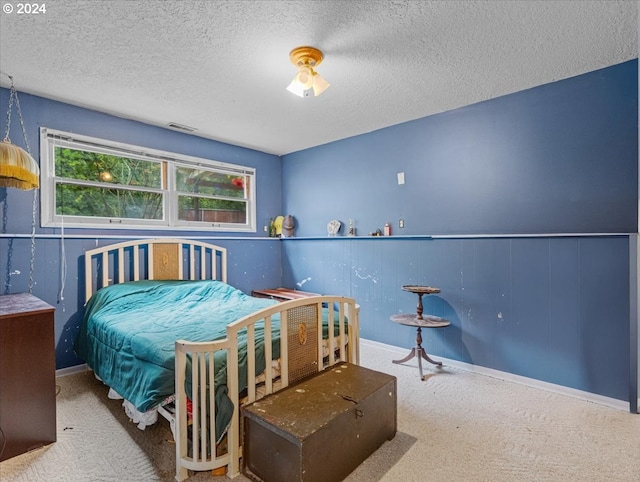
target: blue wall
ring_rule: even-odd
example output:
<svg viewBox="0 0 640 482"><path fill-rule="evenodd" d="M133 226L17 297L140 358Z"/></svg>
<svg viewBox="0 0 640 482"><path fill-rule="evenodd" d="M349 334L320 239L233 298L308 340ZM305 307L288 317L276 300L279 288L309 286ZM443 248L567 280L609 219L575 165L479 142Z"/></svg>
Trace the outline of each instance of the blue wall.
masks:
<svg viewBox="0 0 640 482"><path fill-rule="evenodd" d="M630 262L628 233L637 233L638 179L638 85L636 60L592 73L296 153L283 158L151 126L25 94L19 94L34 157L38 158L38 128L42 126L257 168L258 227L283 211L297 217L297 239L261 239L262 233L240 237L208 232L66 230L63 242L58 228L37 229L34 294L56 307L57 367L62 368L82 363L71 350L83 309L81 256L86 249L119 241L116 236L199 236L229 248L229 282L245 291L281 285L319 292L354 296L361 305L363 337L407 348L415 343L415 331L389 322L389 315L415 310L415 295L400 290L403 284L426 284L440 287L442 293L425 297L425 310L452 320L451 327L424 332L424 343L430 353L625 400L629 382ZM30 241L31 192L0 188L3 215L0 260L3 294L27 291ZM359 238L326 238L326 223L332 219L355 220ZM365 235L391 221L396 237L372 238ZM23 145L16 117L11 132L12 142ZM67 276L61 296L62 247L66 256ZM1 112L6 110L8 91L0 88ZM405 172L406 184L398 186L396 173ZM407 223L403 231L396 226L401 217Z"/></svg>
<svg viewBox="0 0 640 482"><path fill-rule="evenodd" d="M40 228L38 217L33 294L55 307L56 359L57 369L84 363L73 354L73 343L83 312L84 296L81 257L86 249L122 241L116 236L139 237L167 236L186 237L199 237L228 249L229 282L245 292L279 285L281 277L281 246L277 240L261 239L262 231L253 234L242 233L241 237L208 231L128 231L85 229L65 229L63 244L58 228ZM257 225L262 226L268 223L269 218L281 213L281 161L279 157L132 121L23 93L18 93L32 155L39 160L39 128L44 127L225 162L234 163L256 168L257 192ZM0 274L2 282L1 294L28 292L32 195L32 191L0 188L0 200L3 212L0 245ZM14 108L10 136L13 143L24 147L23 135ZM9 95L8 89L0 89L0 111L6 112ZM67 270L66 281L63 286L61 271L65 264ZM0 119L0 129L4 134L5 116ZM63 250L67 263L62 260Z"/></svg>
<svg viewBox="0 0 640 482"><path fill-rule="evenodd" d="M414 312L418 297L400 289L405 283L440 287L442 293L425 297L425 311L450 319L452 326L422 334L429 353L624 400L630 396L630 301L630 261L628 233L638 233L638 63L634 61L444 113L284 156L283 161L284 212L296 216L298 238L283 241L283 284L311 291L354 296L361 305L362 337L406 348L415 345L415 330L390 322L391 314ZM326 223L335 218L346 224L353 218L359 238L326 238ZM366 235L389 221L397 237L373 238ZM396 173L405 172L406 184L397 185ZM405 219L406 228L398 229L400 219Z"/></svg>
<svg viewBox="0 0 640 482"><path fill-rule="evenodd" d="M638 81L637 59L605 69L484 102L291 154L283 157L284 210L298 218L297 236L325 235L327 222L335 218L346 224L351 217L360 235L366 235L390 221L395 234L411 235L466 234L628 233L637 231L638 219ZM397 185L397 172L405 172L406 184ZM405 219L405 229L398 230L399 218Z"/></svg>

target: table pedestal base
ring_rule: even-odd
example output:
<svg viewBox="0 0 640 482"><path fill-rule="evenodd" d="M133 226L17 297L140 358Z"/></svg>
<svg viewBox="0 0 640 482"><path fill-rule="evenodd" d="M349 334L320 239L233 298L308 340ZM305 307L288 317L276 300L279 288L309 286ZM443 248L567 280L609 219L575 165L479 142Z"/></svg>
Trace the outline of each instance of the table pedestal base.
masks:
<svg viewBox="0 0 640 482"><path fill-rule="evenodd" d="M420 376L423 381L424 379L422 364L422 358L429 362L437 366L442 366L442 362L431 359L421 345L422 341L421 331L421 327L417 328L416 346L412 348L409 354L405 358L398 360L392 360L393 363L397 364L401 364L406 362L414 358L414 357L418 358L418 364Z"/></svg>

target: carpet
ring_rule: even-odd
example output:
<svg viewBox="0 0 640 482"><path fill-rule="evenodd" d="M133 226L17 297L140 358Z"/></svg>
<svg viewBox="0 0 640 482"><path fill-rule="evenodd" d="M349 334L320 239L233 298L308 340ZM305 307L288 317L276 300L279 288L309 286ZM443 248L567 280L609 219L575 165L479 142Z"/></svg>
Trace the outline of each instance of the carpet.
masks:
<svg viewBox="0 0 640 482"><path fill-rule="evenodd" d="M350 482L395 481L606 481L637 482L640 478L640 416L580 399L448 366L440 368L427 364L425 381L420 381L415 359L401 365L392 364L390 360L400 358L405 354L362 341L361 365L394 375L398 380L398 433L356 469L346 480ZM57 443L0 463L0 481L12 482L172 481L174 476L174 446L168 424L164 419L142 431L127 419L119 401L107 399L107 389L89 371L57 378L59 390L57 401ZM229 480L202 471L189 477L189 482ZM247 478L240 476L234 480L245 482Z"/></svg>

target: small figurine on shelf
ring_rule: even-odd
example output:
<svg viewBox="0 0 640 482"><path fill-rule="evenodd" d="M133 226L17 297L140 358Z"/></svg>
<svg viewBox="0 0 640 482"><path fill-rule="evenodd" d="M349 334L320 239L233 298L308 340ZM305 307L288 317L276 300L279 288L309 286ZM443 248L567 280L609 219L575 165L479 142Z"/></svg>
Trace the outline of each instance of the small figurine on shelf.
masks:
<svg viewBox="0 0 640 482"><path fill-rule="evenodd" d="M329 222L327 226L327 231L329 236L337 236L341 228L342 223L339 221L334 219Z"/></svg>
<svg viewBox="0 0 640 482"><path fill-rule="evenodd" d="M348 236L355 236L356 234L354 224L352 219L349 219L349 223Z"/></svg>
<svg viewBox="0 0 640 482"><path fill-rule="evenodd" d="M285 237L294 237L295 221L292 215L286 215L283 220L282 229L282 236Z"/></svg>

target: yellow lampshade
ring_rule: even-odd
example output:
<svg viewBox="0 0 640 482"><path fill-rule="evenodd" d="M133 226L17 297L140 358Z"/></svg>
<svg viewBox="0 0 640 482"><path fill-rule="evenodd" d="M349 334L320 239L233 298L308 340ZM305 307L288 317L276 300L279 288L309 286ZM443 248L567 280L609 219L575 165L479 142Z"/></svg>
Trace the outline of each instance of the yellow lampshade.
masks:
<svg viewBox="0 0 640 482"><path fill-rule="evenodd" d="M304 97L304 94L307 89L304 85L304 83L300 82L300 75L298 72L294 78L287 88L288 91L300 97Z"/></svg>
<svg viewBox="0 0 640 482"><path fill-rule="evenodd" d="M26 190L37 189L39 186L39 167L36 161L26 151L19 147L12 144L6 137L0 144L0 187L12 187Z"/></svg>
<svg viewBox="0 0 640 482"><path fill-rule="evenodd" d="M313 80L313 85L312 87L314 92L314 96L318 96L324 92L328 88L330 84L319 74L315 73Z"/></svg>

